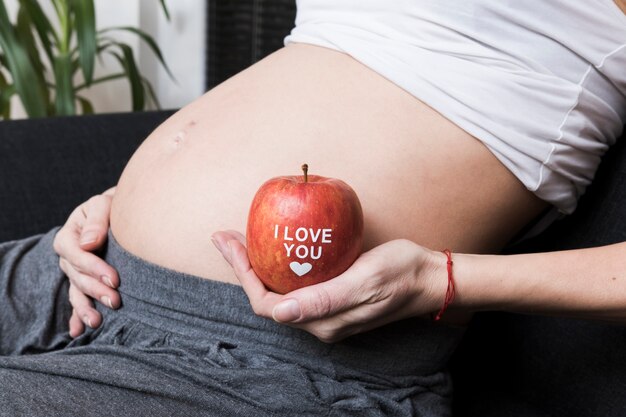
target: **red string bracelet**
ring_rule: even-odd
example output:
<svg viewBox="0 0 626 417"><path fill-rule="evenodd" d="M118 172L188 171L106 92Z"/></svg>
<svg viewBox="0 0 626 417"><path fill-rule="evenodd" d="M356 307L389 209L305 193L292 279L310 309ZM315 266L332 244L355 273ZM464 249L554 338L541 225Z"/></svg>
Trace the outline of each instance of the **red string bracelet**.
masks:
<svg viewBox="0 0 626 417"><path fill-rule="evenodd" d="M452 268L453 264L451 251L447 249L442 251L447 257L447 262L448 284L446 294L443 306L435 317L433 321L438 321L451 303L452 303L455 297L455 289L453 277Z"/></svg>

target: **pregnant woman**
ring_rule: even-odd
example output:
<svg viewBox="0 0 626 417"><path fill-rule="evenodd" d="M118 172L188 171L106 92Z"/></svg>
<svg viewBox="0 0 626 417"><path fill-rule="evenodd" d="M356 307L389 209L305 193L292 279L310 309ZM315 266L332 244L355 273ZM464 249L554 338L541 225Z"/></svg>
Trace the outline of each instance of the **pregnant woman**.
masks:
<svg viewBox="0 0 626 417"><path fill-rule="evenodd" d="M46 415L132 413L159 415L450 415L451 386L445 367L473 310L490 308L552 312L624 320L624 301L615 284L599 282L590 292L585 282L624 269L623 244L574 254L484 257L456 253L496 253L503 245L532 226L538 232L559 212L571 214L608 146L620 135L625 114L626 18L612 1L512 3L479 0L463 2L300 1L296 25L284 47L183 108L150 135L130 160L116 188L78 208L61 231L2 245L0 345L0 361L0 409L15 415L45 410ZM314 174L340 178L352 186L361 200L365 218L365 252L349 271L332 281L282 296L268 292L248 267L243 236L224 229L245 230L248 207L258 187L271 176L296 174L304 161ZM452 249L457 297L440 323L429 318L441 308L447 288L446 257L435 249ZM85 248L97 248L105 240L110 208L110 230L102 260L77 248L80 235ZM607 260L592 269L594 255ZM94 311L86 294L100 301Z"/></svg>

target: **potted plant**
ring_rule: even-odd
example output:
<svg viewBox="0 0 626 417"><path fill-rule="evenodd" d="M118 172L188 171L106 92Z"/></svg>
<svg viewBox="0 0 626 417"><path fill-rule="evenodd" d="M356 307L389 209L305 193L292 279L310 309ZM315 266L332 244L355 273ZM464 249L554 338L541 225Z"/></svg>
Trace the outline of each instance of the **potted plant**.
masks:
<svg viewBox="0 0 626 417"><path fill-rule="evenodd" d="M15 23L10 21L4 0L0 0L0 118L9 119L11 114L11 97L18 96L28 116L35 117L58 115L72 115L80 113L84 114L93 113L93 104L82 95L83 91L96 84L126 78L130 85L133 112L143 110L150 101L160 107L151 85L140 72L130 46L113 38L114 32L125 31L135 34L148 45L168 72L172 76L154 39L146 33L135 27L114 27L97 30L94 0L48 0L53 4L55 25L35 0L19 0L19 8ZM120 65L119 71L94 79L95 59L103 54L111 54ZM164 0L160 0L161 7L169 20L169 14Z"/></svg>

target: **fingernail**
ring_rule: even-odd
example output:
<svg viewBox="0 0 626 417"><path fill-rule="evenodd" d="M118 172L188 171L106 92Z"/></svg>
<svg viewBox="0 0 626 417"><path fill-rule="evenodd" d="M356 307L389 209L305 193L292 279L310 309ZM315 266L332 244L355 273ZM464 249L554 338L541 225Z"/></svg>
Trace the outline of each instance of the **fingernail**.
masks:
<svg viewBox="0 0 626 417"><path fill-rule="evenodd" d="M106 283L109 287L114 288L115 288L109 276L104 275L102 276L101 277L102 281Z"/></svg>
<svg viewBox="0 0 626 417"><path fill-rule="evenodd" d="M280 303L274 307L272 314L275 321L282 322L291 322L297 320L301 315L301 311L300 306L298 301L294 299L290 299Z"/></svg>
<svg viewBox="0 0 626 417"><path fill-rule="evenodd" d="M212 237L211 236L211 240L217 249L224 255L224 252L220 244L217 240Z"/></svg>
<svg viewBox="0 0 626 417"><path fill-rule="evenodd" d="M100 299L102 303L108 306L112 309L113 309L112 301L111 301L110 297L106 296L102 296Z"/></svg>
<svg viewBox="0 0 626 417"><path fill-rule="evenodd" d="M227 241L227 250L228 258L231 259L232 255L232 247L231 240Z"/></svg>
<svg viewBox="0 0 626 417"><path fill-rule="evenodd" d="M90 319L86 314L84 317L83 315L83 321L91 328L93 328L92 323Z"/></svg>
<svg viewBox="0 0 626 417"><path fill-rule="evenodd" d="M82 245L92 243L96 241L98 236L97 232L93 231L88 231L81 235L80 244Z"/></svg>

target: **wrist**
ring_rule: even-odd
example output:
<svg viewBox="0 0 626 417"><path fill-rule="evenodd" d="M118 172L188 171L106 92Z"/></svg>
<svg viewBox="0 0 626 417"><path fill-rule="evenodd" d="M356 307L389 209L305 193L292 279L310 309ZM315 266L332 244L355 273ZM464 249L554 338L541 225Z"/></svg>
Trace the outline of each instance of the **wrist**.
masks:
<svg viewBox="0 0 626 417"><path fill-rule="evenodd" d="M418 279L424 279L424 291L426 295L424 299L429 301L426 304L428 313L434 318L442 308L445 302L448 289L448 274L447 267L448 259L447 255L440 251L428 250L427 259L424 267L420 272L424 275ZM426 307L422 304L422 310ZM452 304L448 307L453 308Z"/></svg>
<svg viewBox="0 0 626 417"><path fill-rule="evenodd" d="M443 314L442 320L460 314L465 314L483 310L501 310L506 304L508 299L519 291L514 286L514 280L507 280L506 264L501 262L502 256L490 255L477 255L452 252L451 256L452 264L452 277L455 295L454 300L446 307L449 313ZM447 268L448 256L442 252L424 248L424 259L416 270L415 282L417 287L415 299L420 301L414 306L415 315L420 315L428 312L433 318L440 312L446 301L449 277Z"/></svg>
<svg viewBox="0 0 626 417"><path fill-rule="evenodd" d="M491 256L485 255L474 255L452 252L450 260L452 261L451 270L448 272L448 257L443 251L429 251L428 262L429 299L432 300L432 310L431 314L433 318L439 313L447 302L445 310L462 313L466 313L489 309L497 303L498 291L503 287L496 285L491 285L489 281L493 275L488 272ZM453 298L449 292L454 292Z"/></svg>

